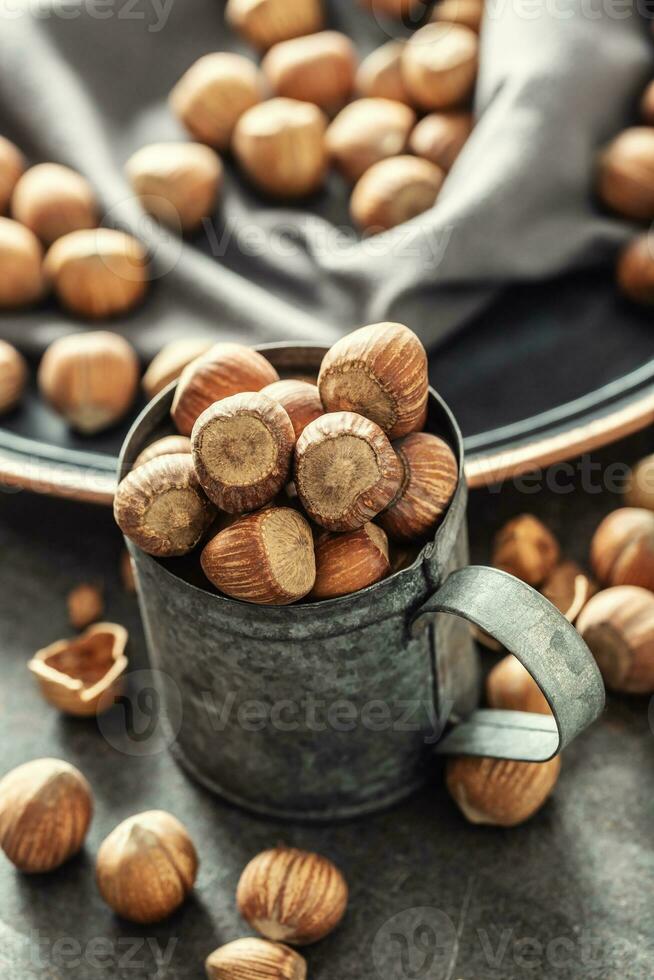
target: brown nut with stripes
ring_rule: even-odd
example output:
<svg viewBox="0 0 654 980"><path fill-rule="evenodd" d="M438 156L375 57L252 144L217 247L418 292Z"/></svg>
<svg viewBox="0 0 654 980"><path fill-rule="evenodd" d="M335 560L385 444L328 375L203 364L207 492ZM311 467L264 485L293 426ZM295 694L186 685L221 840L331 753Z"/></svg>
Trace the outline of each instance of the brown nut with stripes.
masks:
<svg viewBox="0 0 654 980"><path fill-rule="evenodd" d="M342 874L330 860L318 854L285 847L278 847L261 853L251 860L241 875L237 890L237 903L240 912L250 926L268 939L298 945L307 945L322 939L335 929L345 915L348 899L348 886Z"/></svg>
<svg viewBox="0 0 654 980"><path fill-rule="evenodd" d="M238 394L217 402L202 413L196 421L191 438L193 461L199 481L210 500L223 511L232 514L240 514L256 510L272 500L288 482L295 437L293 426L287 413L278 402L260 392L248 392Z"/></svg>
<svg viewBox="0 0 654 980"><path fill-rule="evenodd" d="M638 586L654 591L654 512L639 508L620 508L607 516L598 527L591 542L591 562L593 570L601 584L611 586L629 585Z"/></svg>
<svg viewBox="0 0 654 980"><path fill-rule="evenodd" d="M289 379L276 382L261 390L261 393L275 400L284 408L292 422L297 440L308 424L325 413L318 389L316 385L302 380Z"/></svg>
<svg viewBox="0 0 654 980"><path fill-rule="evenodd" d="M367 587L385 578L390 572L388 540L383 530L371 522L357 530L340 534L328 532L319 535L315 543L316 581L309 598L316 600L324 600L351 594Z"/></svg>
<svg viewBox="0 0 654 980"><path fill-rule="evenodd" d="M453 452L447 443L437 436L427 433L413 433L392 445L403 468L403 478L399 493L386 511L379 516L379 523L391 538L400 541L413 541L432 534L444 516L458 485L458 464Z"/></svg>
<svg viewBox="0 0 654 980"><path fill-rule="evenodd" d="M212 538L202 551L201 563L204 573L216 588L231 598L262 605L288 605L302 598L309 593L315 583L315 562L313 537L310 525L298 511L284 507L267 507L235 521Z"/></svg>
<svg viewBox="0 0 654 980"><path fill-rule="evenodd" d="M134 470L156 458L169 455L191 454L192 450L192 445L189 437L177 435L171 435L160 438L144 449L137 457L134 462L132 468Z"/></svg>
<svg viewBox="0 0 654 980"><path fill-rule="evenodd" d="M295 457L294 482L299 499L309 516L317 523L330 531L350 531L362 527L388 506L398 491L401 479L400 463L390 443L378 425L360 415L349 412L335 412L321 417L306 427L297 443Z"/></svg>
<svg viewBox="0 0 654 980"><path fill-rule="evenodd" d="M506 827L513 827L523 823L540 810L550 795L559 777L561 763L559 755L544 763L523 762L464 756L448 760L446 772L446 781L449 792L468 821L472 823Z"/></svg>
<svg viewBox="0 0 654 980"><path fill-rule="evenodd" d="M253 937L245 937L229 943L217 949L207 958L205 966L208 980L275 980L306 980L307 964L301 955L287 946Z"/></svg>

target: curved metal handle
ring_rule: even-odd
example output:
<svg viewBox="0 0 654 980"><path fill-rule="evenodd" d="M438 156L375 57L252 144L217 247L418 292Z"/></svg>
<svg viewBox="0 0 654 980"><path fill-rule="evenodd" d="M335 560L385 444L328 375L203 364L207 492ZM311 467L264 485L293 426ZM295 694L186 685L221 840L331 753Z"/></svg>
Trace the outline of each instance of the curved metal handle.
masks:
<svg viewBox="0 0 654 980"><path fill-rule="evenodd" d="M411 626L414 636L432 621L435 614L443 612L462 617L489 633L518 658L539 685L553 712L553 717L517 711L476 710L439 741L436 752L447 755L462 754L539 762L544 762L556 755L601 714L605 703L604 684L592 654L577 631L549 601L525 583L506 573L490 567L469 566L451 574L444 584L415 614Z"/></svg>

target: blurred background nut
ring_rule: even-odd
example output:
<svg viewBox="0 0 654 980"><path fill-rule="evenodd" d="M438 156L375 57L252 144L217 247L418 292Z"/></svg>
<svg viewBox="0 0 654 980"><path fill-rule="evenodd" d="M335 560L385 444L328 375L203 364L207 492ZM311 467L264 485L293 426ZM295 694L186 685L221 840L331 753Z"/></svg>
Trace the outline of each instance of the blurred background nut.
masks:
<svg viewBox="0 0 654 980"><path fill-rule="evenodd" d="M103 592L100 586L87 583L82 583L69 592L67 599L67 604L69 620L73 627L80 630L101 619L104 611L104 605Z"/></svg>
<svg viewBox="0 0 654 980"><path fill-rule="evenodd" d="M32 231L47 247L64 235L77 230L95 228L99 221L99 207L94 190L84 177L70 168L53 163L43 163L32 167L25 172L16 185L11 200L12 216Z"/></svg>
<svg viewBox="0 0 654 980"><path fill-rule="evenodd" d="M171 415L180 434L190 436L195 422L199 415L215 402L242 392L256 392L279 380L279 375L269 361L256 351L242 344L222 342L212 345L206 353L189 363L180 376L171 408Z"/></svg>
<svg viewBox="0 0 654 980"><path fill-rule="evenodd" d="M463 25L478 33L481 28L484 12L484 0L439 0L432 9L431 21Z"/></svg>
<svg viewBox="0 0 654 980"><path fill-rule="evenodd" d="M28 370L26 361L18 351L10 344L0 339L0 414L8 412L17 405L21 398L28 378Z"/></svg>
<svg viewBox="0 0 654 980"><path fill-rule="evenodd" d="M61 760L45 758L32 761L13 769L0 782L0 846L8 858L19 870L29 873L41 873L53 871L77 853L82 848L93 815L93 801L90 787L83 775L71 765Z"/></svg>
<svg viewBox="0 0 654 980"><path fill-rule="evenodd" d="M619 258L617 268L617 278L618 284L623 294L638 303L649 305L654 304L654 243L649 234L643 234L632 241L622 251Z"/></svg>
<svg viewBox="0 0 654 980"><path fill-rule="evenodd" d="M0 217L0 309L14 308L31 305L39 300L45 292L45 283L42 269L43 253L39 241L31 231L15 221Z"/></svg>
<svg viewBox="0 0 654 980"><path fill-rule="evenodd" d="M578 619L577 628L594 655L607 687L615 691L634 694L654 694L654 595L646 589L634 586L620 586L605 590L592 598Z"/></svg>
<svg viewBox="0 0 654 980"><path fill-rule="evenodd" d="M252 928L270 940L290 943L294 945L308 945L322 939L335 929L345 915L348 899L348 887L343 875L331 861L318 854L281 846L261 853L251 860L244 870L238 884L236 899L240 913Z"/></svg>
<svg viewBox="0 0 654 980"><path fill-rule="evenodd" d="M92 434L106 429L121 419L132 405L138 388L140 368L136 352L124 338L105 330L70 335L55 340L47 349L41 360L38 372L38 383L41 394L59 414L65 418L71 427L85 434Z"/></svg>
<svg viewBox="0 0 654 980"><path fill-rule="evenodd" d="M447 760L446 779L448 790L467 820L474 824L484 824L506 827L514 827L526 821L539 811L550 795L559 777L561 762L558 756L544 763L534 763L471 757L461 757Z"/></svg>
<svg viewBox="0 0 654 980"><path fill-rule="evenodd" d="M625 503L631 508L641 508L654 511L654 455L650 455L641 460L633 469L629 475L628 484L625 495Z"/></svg>
<svg viewBox="0 0 654 980"><path fill-rule="evenodd" d="M75 231L57 240L47 252L44 268L60 302L73 313L85 318L105 318L128 312L144 298L148 282L148 263L144 247L132 236L110 228Z"/></svg>
<svg viewBox="0 0 654 980"><path fill-rule="evenodd" d="M440 438L429 433L413 433L392 444L403 470L402 484L397 497L379 517L379 523L394 540L409 541L432 535L440 522L456 490L458 483L458 463L450 447Z"/></svg>
<svg viewBox="0 0 654 980"><path fill-rule="evenodd" d="M550 706L535 680L528 671L514 655L508 655L492 668L486 680L486 693L489 706L494 709L551 714Z"/></svg>
<svg viewBox="0 0 654 980"><path fill-rule="evenodd" d="M160 557L180 556L187 554L197 546L215 518L215 509L206 497L196 476L191 456L186 453L157 457L133 470L120 482L114 498L114 515L116 522L126 537L148 554Z"/></svg>
<svg viewBox="0 0 654 980"><path fill-rule="evenodd" d="M247 936L227 944L214 951L207 959L205 964L208 980L306 980L307 970L306 962L300 954L285 945Z"/></svg>
<svg viewBox="0 0 654 980"><path fill-rule="evenodd" d="M147 447L138 455L133 464L132 469L136 469L152 460L161 456L181 454L191 454L191 441L188 437L179 435L172 435L158 439Z"/></svg>
<svg viewBox="0 0 654 980"><path fill-rule="evenodd" d="M152 399L170 383L178 378L186 366L197 358L206 353L213 345L214 341L207 338L191 337L172 341L164 346L155 356L150 363L142 379L142 386L148 398Z"/></svg>
<svg viewBox="0 0 654 980"><path fill-rule="evenodd" d="M640 105L641 115L643 122L650 126L654 124L654 81L651 81L646 88L643 94Z"/></svg>
<svg viewBox="0 0 654 980"><path fill-rule="evenodd" d="M478 39L474 31L460 24L450 24L432 23L418 30L407 43L402 59L402 69L404 81L410 96L415 103L426 111L449 109L459 105L471 96L476 79L478 63Z"/></svg>
<svg viewBox="0 0 654 980"><path fill-rule="evenodd" d="M420 0L360 0L363 6L368 8L375 14L390 16L404 21L409 17L409 27L413 22L410 17L415 14L417 17L422 10L424 5Z"/></svg>
<svg viewBox="0 0 654 980"><path fill-rule="evenodd" d="M388 540L384 531L371 522L357 530L341 534L325 532L319 535L315 543L316 580L310 596L313 600L323 600L351 594L367 587L385 578L390 572Z"/></svg>
<svg viewBox="0 0 654 980"><path fill-rule="evenodd" d="M206 54L190 67L171 92L170 104L173 111L194 138L220 150L225 150L229 147L235 125L245 111L261 101L264 95L264 84L262 76L256 65L243 56L227 52Z"/></svg>
<svg viewBox="0 0 654 980"><path fill-rule="evenodd" d="M614 139L602 153L599 160L597 186L599 197L606 206L624 217L639 221L651 221L654 217L654 129L647 127L633 127L624 131Z"/></svg>
<svg viewBox="0 0 654 980"><path fill-rule="evenodd" d="M574 623L583 608L596 589L596 585L588 577L576 562L567 560L560 563L555 567L542 584L540 590L543 595L558 608L569 621Z"/></svg>
<svg viewBox="0 0 654 980"><path fill-rule="evenodd" d="M300 436L308 424L325 413L318 389L316 385L302 380L289 379L275 382L262 389L261 393L278 402L286 411L293 425L296 439Z"/></svg>
<svg viewBox="0 0 654 980"><path fill-rule="evenodd" d="M648 510L637 508L621 508L608 515L601 523L597 529L591 543L591 561L594 572L601 584L614 586L623 585L632 585L654 590L654 513Z"/></svg>
<svg viewBox="0 0 654 980"><path fill-rule="evenodd" d="M354 84L357 56L351 40L344 34L334 31L326 31L280 43L272 47L262 62L262 68L272 90L276 95L313 103L330 113L340 108L350 95Z"/></svg>
<svg viewBox="0 0 654 980"><path fill-rule="evenodd" d="M473 127L473 116L467 112L451 112L449 113L432 113L420 121L411 134L410 145L412 152L438 166L446 172L450 170L469 137Z"/></svg>
<svg viewBox="0 0 654 980"><path fill-rule="evenodd" d="M195 848L186 828L172 815L163 811L148 811L131 817L119 824L103 842L97 856L96 873L98 888L103 899L118 915L133 922L144 924L159 922L173 913L187 898L194 886L199 863Z"/></svg>
<svg viewBox="0 0 654 980"><path fill-rule="evenodd" d="M374 164L384 159L396 156L404 152L416 118L414 111L407 105L384 98L358 99L344 108L327 129L326 145L333 164L348 181L355 182Z"/></svg>
<svg viewBox="0 0 654 980"><path fill-rule="evenodd" d="M553 570L559 561L560 553L559 545L555 538L542 522L532 515L526 514L517 517L506 524L495 537L493 546L492 565L511 574L533 586L539 586Z"/></svg>
<svg viewBox="0 0 654 980"><path fill-rule="evenodd" d="M0 215L5 214L8 208L10 199L15 186L25 169L25 160L19 149L10 141L4 137L0 135Z"/></svg>
<svg viewBox="0 0 654 980"><path fill-rule="evenodd" d="M402 75L401 66L401 61L404 45L404 41L389 41L369 54L360 64L356 77L356 90L360 96L368 98L382 98L408 104L410 100Z"/></svg>
<svg viewBox="0 0 654 980"><path fill-rule="evenodd" d="M156 143L142 148L126 162L125 170L132 187L140 199L143 207L158 220L176 230L180 229L186 232L194 231L204 219L213 213L223 177L223 167L220 159L211 148L200 143Z"/></svg>
<svg viewBox="0 0 654 980"><path fill-rule="evenodd" d="M441 168L425 160L410 156L398 156L375 164L361 177L353 191L350 208L353 221L365 233L372 234L389 230L414 218L428 210L435 204L445 176Z"/></svg>
<svg viewBox="0 0 654 980"><path fill-rule="evenodd" d="M225 12L228 23L255 47L264 50L279 42L321 31L323 25L322 0L245 0L228 0Z"/></svg>
<svg viewBox="0 0 654 980"><path fill-rule="evenodd" d="M234 136L234 153L245 174L258 189L275 197L290 198L302 197L318 190L325 180L327 168L325 142L326 118L321 110L312 103L285 98L275 98L249 110L239 119Z"/></svg>

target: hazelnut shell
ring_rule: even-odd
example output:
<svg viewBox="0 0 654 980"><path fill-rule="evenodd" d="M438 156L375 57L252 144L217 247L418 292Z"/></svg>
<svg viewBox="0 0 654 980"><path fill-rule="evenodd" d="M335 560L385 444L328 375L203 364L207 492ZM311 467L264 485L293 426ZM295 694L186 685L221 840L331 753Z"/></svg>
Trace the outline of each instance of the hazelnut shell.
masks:
<svg viewBox="0 0 654 980"><path fill-rule="evenodd" d="M307 964L301 955L287 946L252 937L246 937L227 944L214 951L207 959L205 964L208 980L285 980L306 980Z"/></svg>
<svg viewBox="0 0 654 980"><path fill-rule="evenodd" d="M293 426L287 413L279 403L260 392L248 392L235 395L215 403L203 412L195 422L191 437L193 461L198 478L209 499L222 510L231 513L242 513L255 510L272 500L282 489L288 481L295 438Z"/></svg>
<svg viewBox="0 0 654 980"><path fill-rule="evenodd" d="M624 217L638 221L651 221L654 217L654 129L647 127L632 127L619 134L601 153L598 166L597 189L601 201L609 208Z"/></svg>
<svg viewBox="0 0 654 980"><path fill-rule="evenodd" d="M517 517L507 523L494 538L492 564L533 586L538 586L549 576L556 566L560 557L560 548L555 538L544 524L533 515L525 514Z"/></svg>
<svg viewBox="0 0 654 980"><path fill-rule="evenodd" d="M10 344L0 339L0 414L10 411L17 405L21 398L28 378L28 370L26 361L18 351Z"/></svg>
<svg viewBox="0 0 654 980"><path fill-rule="evenodd" d="M388 540L383 530L371 522L359 529L341 534L326 532L319 535L315 543L316 581L309 598L316 600L324 600L351 594L367 587L385 578L390 572Z"/></svg>
<svg viewBox="0 0 654 980"><path fill-rule="evenodd" d="M617 267L617 279L618 285L623 294L635 302L646 305L654 305L654 243L650 238L650 234L643 234L631 241L620 254Z"/></svg>
<svg viewBox="0 0 654 980"><path fill-rule="evenodd" d="M415 112L408 105L385 98L365 98L354 101L339 113L327 129L325 140L327 150L333 164L346 179L354 184L373 165L384 159L397 156L405 151L411 130L415 124Z"/></svg>
<svg viewBox="0 0 654 980"><path fill-rule="evenodd" d="M625 502L628 507L639 508L654 511L654 455L649 455L638 462L629 475L628 485L625 494Z"/></svg>
<svg viewBox="0 0 654 980"><path fill-rule="evenodd" d="M348 886L342 874L331 861L321 855L292 848L279 847L261 853L251 860L242 873L237 890L237 904L241 914L251 927L270 940L290 943L294 945L306 945L319 941L335 929L345 915L348 899Z"/></svg>
<svg viewBox="0 0 654 980"><path fill-rule="evenodd" d="M402 56L402 71L405 84L412 100L425 111L443 110L453 108L466 101L472 94L476 78L478 65L478 38L474 31L460 24L431 23L414 33L407 44Z"/></svg>
<svg viewBox="0 0 654 980"><path fill-rule="evenodd" d="M406 327L397 323L382 323L361 328L336 342L324 357L319 374L318 385L323 404L328 412L354 412L362 415L379 425L393 441L418 429L424 424L428 398L427 354L418 337Z"/></svg>
<svg viewBox="0 0 654 980"><path fill-rule="evenodd" d="M147 553L159 557L169 557L187 554L197 546L215 518L215 508L206 497L198 480L189 453L157 457L128 474L119 484L114 499L114 517L125 536Z"/></svg>
<svg viewBox="0 0 654 980"><path fill-rule="evenodd" d="M281 507L267 507L239 519L213 537L204 548L201 557L202 570L214 586L231 598L262 605L287 605L300 599L309 593L315 582L315 561L312 531L306 519L294 509Z"/></svg>
<svg viewBox="0 0 654 980"><path fill-rule="evenodd" d="M26 171L15 186L11 201L12 216L33 232L47 247L64 235L78 230L96 228L99 222L99 207L94 190L84 177L70 168L53 163L43 163L32 167Z"/></svg>
<svg viewBox="0 0 654 980"><path fill-rule="evenodd" d="M190 437L196 419L215 402L242 392L255 392L280 379L278 373L262 355L248 347L234 343L219 343L212 346L205 354L188 364L181 373L171 408L171 414L179 433Z"/></svg>
<svg viewBox="0 0 654 980"><path fill-rule="evenodd" d="M67 599L67 606L70 624L76 629L82 630L101 619L104 611L104 605L103 592L100 586L89 583L81 583L69 592Z"/></svg>
<svg viewBox="0 0 654 980"><path fill-rule="evenodd" d="M467 820L474 824L485 824L512 828L531 818L544 804L551 793L559 777L561 762L558 756L542 764L485 758L461 757L448 760L446 778L448 790Z"/></svg>
<svg viewBox="0 0 654 980"><path fill-rule="evenodd" d="M321 0L241 0L228 0L225 12L227 22L253 46L264 51L273 45L293 38L313 34L322 30L324 18Z"/></svg>
<svg viewBox="0 0 654 980"><path fill-rule="evenodd" d="M635 586L618 586L601 591L591 599L578 618L577 628L594 655L607 687L615 691L632 694L654 694L654 595L648 590Z"/></svg>
<svg viewBox="0 0 654 980"><path fill-rule="evenodd" d="M439 0L432 9L431 20L435 22L444 22L448 24L459 24L465 26L479 34L482 25L485 4L483 0Z"/></svg>
<svg viewBox="0 0 654 980"><path fill-rule="evenodd" d="M450 170L470 135L473 127L473 118L470 112L441 112L428 115L420 121L411 134L410 148L417 156L425 159L441 168L445 173Z"/></svg>
<svg viewBox="0 0 654 980"><path fill-rule="evenodd" d="M146 146L137 151L126 163L125 170L128 180L141 201L143 207L158 220L176 230L191 232L197 229L203 220L213 213L223 179L223 168L221 160L211 148L200 143L159 143Z"/></svg>
<svg viewBox="0 0 654 980"><path fill-rule="evenodd" d="M399 493L386 511L379 516L379 523L392 538L402 541L412 541L432 534L441 520L457 488L459 473L458 463L450 447L439 437L426 433L414 433L394 443L393 447L403 468L403 478Z"/></svg>
<svg viewBox="0 0 654 980"><path fill-rule="evenodd" d="M214 346L214 342L206 338L182 338L168 343L155 356L150 363L142 379L142 386L148 398L152 399L173 381L178 379L186 366L197 358L205 354Z"/></svg>
<svg viewBox="0 0 654 980"><path fill-rule="evenodd" d="M551 709L539 686L531 675L515 656L509 654L493 667L486 680L486 693L489 706L494 709L545 714L551 715Z"/></svg>
<svg viewBox="0 0 654 980"><path fill-rule="evenodd" d="M163 437L157 440L144 449L137 457L133 464L132 471L156 458L168 455L191 454L192 450L192 445L189 437L177 435L173 435Z"/></svg>
<svg viewBox="0 0 654 980"><path fill-rule="evenodd" d="M388 42L375 50L362 61L356 76L356 88L360 96L366 98L380 98L402 103L409 104L410 100L403 80L401 68L401 58L405 42L392 40Z"/></svg>
<svg viewBox="0 0 654 980"><path fill-rule="evenodd" d="M601 584L610 586L627 585L640 586L654 591L654 513L645 509L633 508L620 508L607 516L598 527L591 543L591 564L594 572Z"/></svg>
<svg viewBox="0 0 654 980"><path fill-rule="evenodd" d="M10 771L0 782L0 846L10 861L20 870L27 873L42 873L55 870L81 850L93 815L93 801L90 787L83 775L75 768L62 760L46 758L29 762Z"/></svg>
<svg viewBox="0 0 654 980"><path fill-rule="evenodd" d="M2 272L0 279L0 310L29 306L41 299L45 292L45 281L42 268L43 254L39 240L31 231L17 222L0 216L0 268Z"/></svg>
<svg viewBox="0 0 654 980"><path fill-rule="evenodd" d="M8 208L9 202L15 186L25 169L25 159L19 149L10 141L4 137L0 135L0 215L5 214Z"/></svg>
<svg viewBox="0 0 654 980"><path fill-rule="evenodd" d="M267 386L261 390L261 393L277 401L286 411L293 425L296 439L299 437L308 424L321 416L324 412L318 389L315 384L300 380L289 379L279 381Z"/></svg>
<svg viewBox="0 0 654 980"><path fill-rule="evenodd" d="M350 207L353 222L366 234L375 234L386 231L413 219L433 207L436 202L445 178L445 173L441 168L426 160L411 156L400 156L375 163L360 179L353 190Z"/></svg>
<svg viewBox="0 0 654 980"><path fill-rule="evenodd" d="M262 68L272 90L276 95L313 103L331 114L347 100L353 90L357 58L353 44L347 36L337 31L324 31L319 33L282 42L272 47L262 62Z"/></svg>
<svg viewBox="0 0 654 980"><path fill-rule="evenodd" d="M556 606L571 623L575 622L579 614L597 588L575 561L563 561L555 567L543 583L540 590L545 597Z"/></svg>

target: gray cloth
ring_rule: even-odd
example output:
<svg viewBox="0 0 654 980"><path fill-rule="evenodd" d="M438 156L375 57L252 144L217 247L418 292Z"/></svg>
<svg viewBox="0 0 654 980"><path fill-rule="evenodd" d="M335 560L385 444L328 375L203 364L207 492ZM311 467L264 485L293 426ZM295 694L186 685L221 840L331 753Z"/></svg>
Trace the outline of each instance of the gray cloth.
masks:
<svg viewBox="0 0 654 980"><path fill-rule="evenodd" d="M107 223L130 228L153 249L155 282L146 303L134 314L111 322L111 327L128 336L146 357L175 336L205 333L255 342L283 339L331 340L358 324L390 318L416 328L430 348L457 329L504 285L609 261L629 233L628 225L597 212L592 200L592 177L596 150L629 121L636 101L650 75L654 51L643 16L634 10L617 17L618 6L586 0L535 3L524 0L491 0L482 35L481 67L476 99L477 126L449 177L434 209L391 233L361 242L348 221L348 188L334 175L325 194L293 208L271 204L254 194L229 167L223 202L206 233L184 242L157 228L134 204L122 174L122 164L134 150L149 142L184 138L183 131L167 107L167 92L198 56L215 49L244 49L224 25L223 4L217 0L3 0L0 4L0 131L17 140L32 160L54 160L77 168L95 184L107 211ZM35 354L57 335L86 327L51 304L45 309L0 317L0 334ZM391 29L349 0L337 0L328 8L331 25L352 34L364 54L384 41Z"/></svg>

